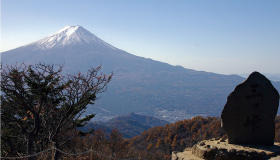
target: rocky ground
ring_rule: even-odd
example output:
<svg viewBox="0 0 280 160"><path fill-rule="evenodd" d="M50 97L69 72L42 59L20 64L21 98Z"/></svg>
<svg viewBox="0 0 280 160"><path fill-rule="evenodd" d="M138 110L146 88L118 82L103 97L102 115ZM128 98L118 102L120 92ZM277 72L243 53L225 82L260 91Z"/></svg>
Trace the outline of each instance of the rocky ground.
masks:
<svg viewBox="0 0 280 160"><path fill-rule="evenodd" d="M280 160L280 143L276 143L272 146L262 146L244 145L240 145L228 144L228 141L223 139L212 139L210 140L206 140L202 141L195 145L191 148L186 148L185 151L181 152L173 152L172 155L172 160L227 160L268 160L266 159L275 160Z"/></svg>

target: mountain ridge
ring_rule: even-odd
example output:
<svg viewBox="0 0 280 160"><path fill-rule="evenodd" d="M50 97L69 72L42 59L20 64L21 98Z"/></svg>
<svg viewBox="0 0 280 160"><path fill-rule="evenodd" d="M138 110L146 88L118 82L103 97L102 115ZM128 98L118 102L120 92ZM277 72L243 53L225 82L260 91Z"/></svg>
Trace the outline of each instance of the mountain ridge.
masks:
<svg viewBox="0 0 280 160"><path fill-rule="evenodd" d="M154 127L159 126L163 126L167 124L168 124L168 122L163 120L158 119L154 117L142 115L133 112L127 115L118 116L104 122L91 122L81 129L83 131L88 131L91 129L98 130L100 129L104 131L108 134L110 134L113 129L117 129L125 138L130 138L138 135L148 129Z"/></svg>

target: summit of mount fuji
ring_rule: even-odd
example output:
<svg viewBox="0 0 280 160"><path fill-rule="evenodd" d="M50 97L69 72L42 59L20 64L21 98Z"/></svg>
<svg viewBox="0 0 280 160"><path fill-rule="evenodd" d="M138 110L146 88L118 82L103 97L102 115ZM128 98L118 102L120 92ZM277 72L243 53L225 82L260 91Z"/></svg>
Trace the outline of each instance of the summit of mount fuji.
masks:
<svg viewBox="0 0 280 160"><path fill-rule="evenodd" d="M134 61L131 59L142 59L135 56L115 47L104 41L86 29L78 25L73 26L67 26L63 28L52 34L32 43L1 53L2 59L2 64L14 64L18 63L33 64L40 63L55 64L64 65L64 70L72 72L81 71L87 71L88 68L99 65L106 66L105 69L110 72L114 71L114 67L112 70L112 64L119 66L129 61Z"/></svg>
<svg viewBox="0 0 280 160"><path fill-rule="evenodd" d="M40 40L30 44L30 45L39 49L49 49L62 47L74 45L94 45L113 48L116 48L111 45L105 42L92 33L81 26L77 25L73 26L66 26L58 31L54 33L54 34Z"/></svg>

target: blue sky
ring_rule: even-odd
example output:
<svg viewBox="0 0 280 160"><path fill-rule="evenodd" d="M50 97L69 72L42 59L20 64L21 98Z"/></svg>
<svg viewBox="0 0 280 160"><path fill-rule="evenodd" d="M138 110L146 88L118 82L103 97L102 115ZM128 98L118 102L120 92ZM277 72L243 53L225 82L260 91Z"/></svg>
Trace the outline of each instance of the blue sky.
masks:
<svg viewBox="0 0 280 160"><path fill-rule="evenodd" d="M119 48L136 55L153 59L169 63L173 65L181 65L187 68L229 74L246 73L256 70L267 73L280 73L279 69L280 51L280 0L274 0L267 1L253 0L146 0L79 0L1 0L1 28L2 34L1 51L8 50L37 40L53 33L67 25L80 25L87 29L105 41Z"/></svg>

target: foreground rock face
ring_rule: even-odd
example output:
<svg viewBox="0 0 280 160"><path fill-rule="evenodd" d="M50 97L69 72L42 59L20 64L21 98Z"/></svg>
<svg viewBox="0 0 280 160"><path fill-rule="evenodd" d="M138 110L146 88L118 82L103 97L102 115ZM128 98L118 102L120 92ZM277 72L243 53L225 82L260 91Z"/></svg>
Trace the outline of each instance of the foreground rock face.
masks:
<svg viewBox="0 0 280 160"><path fill-rule="evenodd" d="M274 141L275 133L275 117L277 113L279 102L279 94L268 79L264 76L257 72L253 72L247 79L246 81L236 87L234 91L228 96L227 102L222 112L221 119L222 117L222 127L226 132L229 139L229 143L236 144L244 144L267 145L273 145Z"/></svg>
<svg viewBox="0 0 280 160"><path fill-rule="evenodd" d="M211 140L206 140L202 141L195 145L191 148L187 148L184 152L173 152L172 155L172 160L265 160L269 159L273 160L280 159L280 143L275 143L275 145L271 146L246 145L240 145L228 144L228 141L222 140L223 139L217 140L213 139Z"/></svg>

